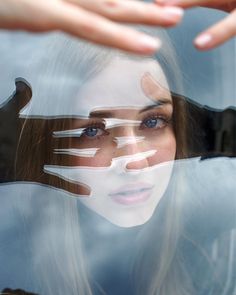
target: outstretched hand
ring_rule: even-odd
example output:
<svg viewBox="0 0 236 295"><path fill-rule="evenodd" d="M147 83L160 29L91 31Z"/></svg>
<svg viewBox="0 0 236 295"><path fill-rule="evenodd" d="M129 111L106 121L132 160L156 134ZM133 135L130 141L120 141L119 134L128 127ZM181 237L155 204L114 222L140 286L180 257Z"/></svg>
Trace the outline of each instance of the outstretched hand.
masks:
<svg viewBox="0 0 236 295"><path fill-rule="evenodd" d="M176 25L180 20L183 13L182 9L174 7L162 7L154 3L145 3L135 0L37 0L5 0L0 2L0 28L15 30L24 30L36 32L41 32L57 30L63 31L77 37L96 43L125 50L131 52L139 54L151 54L159 48L161 43L160 41L152 37L120 24L118 22L139 24L143 24L166 27Z"/></svg>
<svg viewBox="0 0 236 295"><path fill-rule="evenodd" d="M9 97L7 101L0 105L0 143L1 141L0 150L0 182L4 182L7 180L11 179L14 172L15 158L17 146L21 131L22 126L24 121L19 119L19 111L22 107L26 106L32 97L32 93L31 89L23 79L22 80L16 79L15 83L16 89L13 94Z"/></svg>
<svg viewBox="0 0 236 295"><path fill-rule="evenodd" d="M212 8L224 11L230 13L224 19L207 29L195 38L194 43L197 48L201 50L206 50L214 48L222 44L236 35L236 0L230 0L227 1L223 0L154 0L159 5L163 5L163 7L170 5L175 5L182 8L190 8L198 6Z"/></svg>
<svg viewBox="0 0 236 295"><path fill-rule="evenodd" d="M9 288L5 288L0 294L1 295L1 294L4 295L4 294L7 295L39 295L34 293L23 291L25 290L20 289L16 289L14 290Z"/></svg>
<svg viewBox="0 0 236 295"><path fill-rule="evenodd" d="M55 153L55 148L60 148L64 149L71 148L74 143L73 137L58 138L53 135L55 131L61 131L71 129L71 126L76 123L77 118L50 118L52 119L44 118L37 119L31 118L21 118L19 115L20 111L30 102L32 95L31 87L24 79L18 78L15 83L16 89L13 94L0 108L0 140L1 144L0 155L0 182L11 182L16 181L33 182L38 183L59 189L70 193L74 195L84 195L86 196L90 194L90 190L87 185L61 178L56 175L47 174L44 169L44 165L51 165L72 167L77 165L82 158L71 155L63 155Z"/></svg>

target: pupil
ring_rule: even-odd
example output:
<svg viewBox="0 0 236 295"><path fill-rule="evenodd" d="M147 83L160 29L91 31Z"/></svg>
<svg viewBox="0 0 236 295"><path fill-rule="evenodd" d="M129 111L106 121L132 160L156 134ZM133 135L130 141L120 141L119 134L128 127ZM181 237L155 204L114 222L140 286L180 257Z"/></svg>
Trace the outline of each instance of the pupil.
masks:
<svg viewBox="0 0 236 295"><path fill-rule="evenodd" d="M93 127L90 127L85 130L85 134L90 137L96 136L98 132L98 129Z"/></svg>
<svg viewBox="0 0 236 295"><path fill-rule="evenodd" d="M153 119L147 119L145 122L146 127L151 128L152 128L156 127L157 121L157 119L155 118L151 118Z"/></svg>

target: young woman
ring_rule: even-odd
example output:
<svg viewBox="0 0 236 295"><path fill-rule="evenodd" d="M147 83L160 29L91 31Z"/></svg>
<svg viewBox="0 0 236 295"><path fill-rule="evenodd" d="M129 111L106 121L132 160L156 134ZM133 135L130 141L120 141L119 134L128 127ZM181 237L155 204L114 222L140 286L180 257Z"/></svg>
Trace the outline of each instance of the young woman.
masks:
<svg viewBox="0 0 236 295"><path fill-rule="evenodd" d="M235 226L233 221L220 226L216 219L225 213L224 208L211 216L212 224L207 224L205 208L218 208L218 197L213 201L208 199L212 191L199 195L198 186L192 181L200 177L198 160L174 161L188 157L188 146L193 146L192 142L194 122L189 116L185 101L173 96L170 90L173 86L181 92L181 83L175 56L166 35L159 31L160 36L165 42L165 46L156 58L141 58L90 46L59 35L45 39L35 56L22 67L22 75L28 82L17 79L13 100L24 102L15 108L16 113L20 112L18 123L19 137L13 174L8 179L22 182L2 187L2 193L7 192L2 218L8 220L9 216L15 216L9 230L20 224L20 240L3 251L0 287L19 288L40 294L164 294L222 294L234 288L233 281L224 285L225 271L232 262L219 260L220 241L228 241L223 245L231 246L232 235L225 237L220 235ZM200 172L209 171L208 165L201 164ZM235 209L232 205L229 216L233 216ZM25 102L29 101L33 92L32 101L25 108ZM218 165L214 161L210 168ZM1 235L7 239L6 232ZM228 192L234 187L229 185Z"/></svg>

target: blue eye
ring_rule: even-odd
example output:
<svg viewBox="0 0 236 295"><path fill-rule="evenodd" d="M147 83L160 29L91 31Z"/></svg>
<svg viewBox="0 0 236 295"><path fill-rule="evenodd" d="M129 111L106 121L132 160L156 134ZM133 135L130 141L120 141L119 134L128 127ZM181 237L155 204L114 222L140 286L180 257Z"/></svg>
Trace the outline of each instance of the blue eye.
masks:
<svg viewBox="0 0 236 295"><path fill-rule="evenodd" d="M97 135L98 131L98 128L93 127L89 127L84 130L84 134L89 137L93 137Z"/></svg>
<svg viewBox="0 0 236 295"><path fill-rule="evenodd" d="M149 128L155 128L157 124L157 118L148 118L150 119L146 119L144 122L144 125Z"/></svg>
<svg viewBox="0 0 236 295"><path fill-rule="evenodd" d="M142 126L152 129L157 128L161 128L165 126L166 124L166 123L165 119L156 117L150 117L152 118L148 118L144 120L142 124L144 125Z"/></svg>
<svg viewBox="0 0 236 295"><path fill-rule="evenodd" d="M90 138L98 138L98 137L103 135L103 133L104 135L106 131L103 128L94 126L90 126L86 128L83 131L83 135L84 135Z"/></svg>

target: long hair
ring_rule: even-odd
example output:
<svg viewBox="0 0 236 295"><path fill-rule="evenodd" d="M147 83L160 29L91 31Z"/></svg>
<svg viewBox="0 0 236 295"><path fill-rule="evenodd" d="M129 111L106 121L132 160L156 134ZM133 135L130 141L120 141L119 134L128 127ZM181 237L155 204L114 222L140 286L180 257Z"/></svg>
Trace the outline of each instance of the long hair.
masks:
<svg viewBox="0 0 236 295"><path fill-rule="evenodd" d="M16 179L29 180L39 183L44 183L44 176L40 174L42 163L49 162L51 154L47 147L51 145L51 130L63 130L63 121L55 121L54 126L48 126L50 120L44 120L43 113L47 107L43 102L47 96L48 108L51 107L50 97L57 96L58 102L68 99L68 96L73 96L80 86L86 81L95 76L110 63L115 56L127 56L132 59L145 59L145 58L129 56L118 51L113 51L89 45L65 36L56 34L45 41L45 50L41 57L42 61L33 62L28 65L29 71L34 72L32 85L33 99L39 102L38 108L42 107L42 116L35 117L33 124L30 118L33 111L29 105L28 110L29 120L26 112L21 116L25 118L17 151L15 175ZM49 197L58 194L52 189L48 194L48 198L42 197L44 211L40 213L39 223L47 229L32 234L30 238L32 242L33 253L38 253L33 257L34 270L43 294L51 295L53 294L88 295L92 294L86 262L86 258L81 246L80 214L75 197L62 198L55 206L58 197ZM181 199L178 192L168 190L168 203L164 202L162 215L157 215L157 220L148 223L144 230L140 232L140 248L137 253L134 265L134 272L140 285L137 284L140 294L157 295L188 295L193 294L186 270L182 264L176 261L176 253L181 231ZM164 43L163 47L156 56L146 58L158 60L167 77L170 87L174 81L176 90L181 92L181 75L175 54L167 35L162 31L155 32L156 35L160 36ZM177 145L176 159L181 159L187 157L187 112L184 100L173 100L174 109L173 116L174 131ZM41 198L41 188L34 188L30 194L31 203L35 202L35 198ZM39 242L46 249L43 257L38 250ZM162 234L157 233L160 229L155 222L159 222L163 227ZM179 174L178 187L183 179L183 174ZM56 280L60 281L60 288L55 290ZM58 211L60 211L60 229L58 229ZM70 90L65 96L65 88ZM53 181L50 185L58 187ZM57 113L57 104L53 108ZM177 177L173 177L172 181L177 181ZM47 226L43 220L48 220ZM60 235L60 245L57 239ZM55 149L61 146L54 146ZM148 271L145 277L144 272Z"/></svg>

